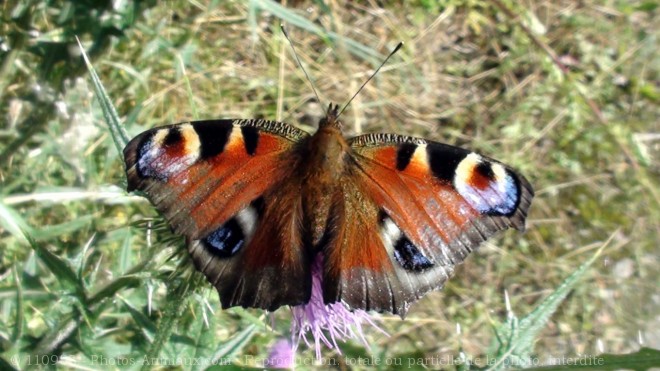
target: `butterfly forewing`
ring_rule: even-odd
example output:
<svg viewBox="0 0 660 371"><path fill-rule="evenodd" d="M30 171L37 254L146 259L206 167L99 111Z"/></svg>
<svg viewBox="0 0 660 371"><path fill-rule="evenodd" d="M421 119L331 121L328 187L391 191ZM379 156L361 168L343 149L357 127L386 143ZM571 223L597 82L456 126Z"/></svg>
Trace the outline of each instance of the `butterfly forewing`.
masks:
<svg viewBox="0 0 660 371"><path fill-rule="evenodd" d="M300 159L292 148L309 135L284 123L260 120L214 120L184 123L149 130L134 138L124 150L129 190L141 190L165 217L175 232L186 236L193 263L219 291L223 307L240 306L273 309L286 304L296 305L306 301L309 296L309 285L299 283L310 282L307 256L303 248L299 229L291 227L299 224L300 215L294 208L298 190L290 181Z"/></svg>
<svg viewBox="0 0 660 371"><path fill-rule="evenodd" d="M326 273L326 301L343 301L352 307L397 313L404 315L409 305L430 290L439 289L452 274L455 266L482 242L497 232L510 227L522 230L533 192L527 180L499 162L460 148L415 138L386 134L372 134L349 139L352 150L352 165L344 187L344 224L338 229L338 237L328 250Z"/></svg>
<svg viewBox="0 0 660 371"><path fill-rule="evenodd" d="M129 142L124 151L129 190L142 190L156 207L165 215L175 232L194 238L204 237L268 189L277 179L285 176L291 170L287 161L288 151L299 139L309 135L283 123L259 120L214 120L179 124L157 128L144 132Z"/></svg>
<svg viewBox="0 0 660 371"><path fill-rule="evenodd" d="M508 228L522 229L534 192L526 179L499 162L461 148L415 138L388 134L370 134L346 140L341 133L337 107L331 106L314 137L283 123L259 120L223 120L192 122L150 130L133 139L124 150L129 190L141 190L164 215L176 233L186 236L191 257L195 265L218 290L223 307L242 306L274 310L281 306L308 303L311 292L311 265L320 255L323 260L323 295L325 303L344 302L349 308L392 312L404 316L410 304L432 290L439 289L471 251L496 232Z"/></svg>

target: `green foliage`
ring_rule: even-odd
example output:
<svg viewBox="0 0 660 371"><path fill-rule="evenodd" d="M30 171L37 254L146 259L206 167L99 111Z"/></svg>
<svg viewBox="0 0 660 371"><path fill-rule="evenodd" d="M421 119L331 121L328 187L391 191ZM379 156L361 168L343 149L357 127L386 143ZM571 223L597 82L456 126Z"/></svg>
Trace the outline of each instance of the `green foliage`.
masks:
<svg viewBox="0 0 660 371"><path fill-rule="evenodd" d="M4 3L0 10L0 111L5 119L0 132L0 369L46 367L57 361L62 368L145 368L178 359L205 360L206 364L174 366L178 369L258 368L275 338L288 335L289 313L283 308L267 320L260 310L221 310L217 295L191 266L182 244L142 197L126 194L121 150L129 138L150 126L195 118L264 117L281 119L312 130L322 110L311 102L311 93L278 29L284 22L324 101L345 101L379 60L401 39L406 46L358 97L344 116L349 131L394 131L467 146L514 166L530 178L537 191L526 234L505 233L474 254L440 294L432 294L414 305L406 321L383 315L380 324L391 336L367 333L372 349L341 343L342 354L325 352L323 362L346 368L453 367L464 370L525 366L588 355L606 362L595 369L643 369L660 364L657 350L639 347L638 339L652 341L657 322L657 255L660 202L657 152L659 106L656 2L647 1L532 2L456 0L379 3L381 7L348 3L343 8L317 1L299 3L253 0L247 3L34 1ZM506 290L517 313L528 313L519 319L510 313L500 294ZM298 350L299 361L310 361L314 354L302 343ZM360 367L355 361L379 358L384 364ZM87 74L75 35L89 55ZM568 369L566 364L538 369ZM401 365L386 365L387 360L401 360Z"/></svg>
<svg viewBox="0 0 660 371"><path fill-rule="evenodd" d="M561 365L529 368L528 371L553 371L576 370L588 370L599 371L620 370L624 369L627 370L642 371L656 368L660 362L660 351L653 349L643 347L637 351L627 354L603 354L593 358L581 358L579 357L569 364Z"/></svg>
<svg viewBox="0 0 660 371"><path fill-rule="evenodd" d="M87 56L82 46L78 40L79 45L82 51L82 54L90 74L100 104L102 109L105 120L108 125L109 130L112 135L112 139L116 146L119 153L123 153L123 148L127 145L130 139L124 128L120 123L121 121L112 103L112 101L105 90L102 83Z"/></svg>
<svg viewBox="0 0 660 371"><path fill-rule="evenodd" d="M508 307L508 312L506 322L495 326L494 330L496 337L497 348L492 354L495 361L490 369L506 369L512 366L526 368L533 365L532 357L535 343L541 332L546 326L551 317L573 288L600 255L605 245L590 260L584 263L558 286L553 293L536 306L534 310L520 320Z"/></svg>

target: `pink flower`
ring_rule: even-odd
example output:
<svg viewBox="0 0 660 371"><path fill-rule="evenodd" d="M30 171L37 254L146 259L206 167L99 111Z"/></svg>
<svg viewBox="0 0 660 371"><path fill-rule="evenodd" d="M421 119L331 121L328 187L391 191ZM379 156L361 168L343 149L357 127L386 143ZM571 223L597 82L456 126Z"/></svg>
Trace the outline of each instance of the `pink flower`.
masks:
<svg viewBox="0 0 660 371"><path fill-rule="evenodd" d="M265 362L264 367L276 369L293 369L294 367L295 348L294 348L289 340L285 339L279 339L272 347L268 357Z"/></svg>
<svg viewBox="0 0 660 371"><path fill-rule="evenodd" d="M321 359L321 343L331 349L335 349L342 354L337 344L338 340L344 342L350 339L360 340L368 349L369 345L363 334L363 323L372 326L384 334L389 335L374 323L371 317L366 311L359 309L352 310L346 305L340 302L324 305L322 287L323 265L323 255L318 253L311 268L312 278L312 288L311 297L308 303L291 308L293 317L291 328L292 342L297 345L301 339L310 347L307 335L309 331L313 336L317 359Z"/></svg>

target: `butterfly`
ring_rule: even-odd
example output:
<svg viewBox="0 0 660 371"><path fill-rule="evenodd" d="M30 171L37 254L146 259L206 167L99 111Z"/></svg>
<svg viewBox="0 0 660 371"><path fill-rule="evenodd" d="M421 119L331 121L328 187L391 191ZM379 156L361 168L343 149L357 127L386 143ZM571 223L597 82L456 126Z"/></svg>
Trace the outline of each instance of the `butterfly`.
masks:
<svg viewBox="0 0 660 371"><path fill-rule="evenodd" d="M403 316L411 304L430 291L440 289L467 255L496 232L509 228L524 230L526 216L534 194L530 183L520 174L498 161L462 148L413 137L391 134L369 134L348 138L343 135L339 106L330 104L315 133L311 135L285 123L260 119L212 120L188 122L151 129L133 138L124 150L128 190L140 190L164 216L175 233L185 236L189 253L195 266L218 291L223 309L235 306L261 308L272 311L284 305L294 306L308 303L311 293L311 265L319 253L323 258L322 286L324 303L342 302L350 308L394 313Z"/></svg>

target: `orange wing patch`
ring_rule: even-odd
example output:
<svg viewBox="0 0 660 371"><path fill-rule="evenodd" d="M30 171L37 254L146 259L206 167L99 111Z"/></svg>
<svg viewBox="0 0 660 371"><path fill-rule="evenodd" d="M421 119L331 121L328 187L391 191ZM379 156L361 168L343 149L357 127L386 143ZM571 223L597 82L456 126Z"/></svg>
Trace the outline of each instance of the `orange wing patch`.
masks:
<svg viewBox="0 0 660 371"><path fill-rule="evenodd" d="M204 237L275 184L276 180L284 178L291 169L291 163L284 154L301 138L306 137L306 133L278 122L251 120L219 120L215 121L201 121L153 129L139 135L128 144L124 151L129 186L129 190L140 189L163 214L176 232L197 239Z"/></svg>

